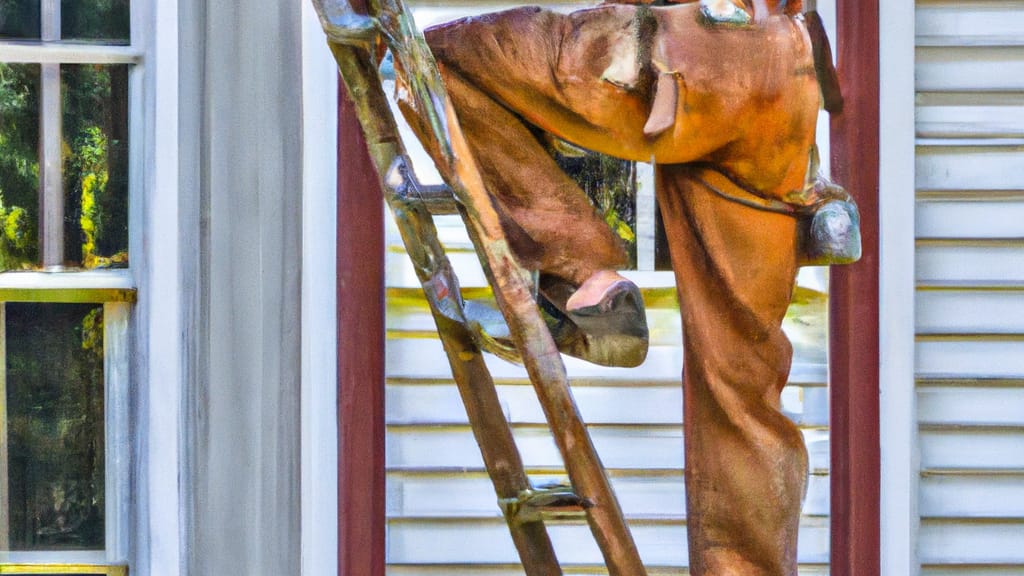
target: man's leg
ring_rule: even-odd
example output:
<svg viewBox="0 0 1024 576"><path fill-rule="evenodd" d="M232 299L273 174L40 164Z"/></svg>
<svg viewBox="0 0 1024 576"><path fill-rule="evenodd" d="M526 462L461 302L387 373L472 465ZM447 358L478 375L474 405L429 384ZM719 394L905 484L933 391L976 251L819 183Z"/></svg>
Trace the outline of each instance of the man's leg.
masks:
<svg viewBox="0 0 1024 576"><path fill-rule="evenodd" d="M796 221L788 216L755 210L719 197L691 178L692 167L678 165L658 167L658 195L679 290L684 333L685 438L687 503L691 572L695 576L796 576L796 541L807 470L807 456L800 430L779 411L781 390L788 378L792 349L780 326L792 295L796 269Z"/></svg>
<svg viewBox="0 0 1024 576"><path fill-rule="evenodd" d="M513 250L523 264L579 286L602 270L621 268L628 262L623 246L577 184L562 171L531 129L516 115L448 67L442 67L446 87L457 111L460 124L474 155L488 191L496 201L498 211Z"/></svg>
<svg viewBox="0 0 1024 576"><path fill-rule="evenodd" d="M635 366L646 358L648 335L642 298L636 285L616 272L629 262L622 242L611 230L580 187L560 169L539 137L540 130L523 119L524 109L511 107L483 83L500 77L511 89L531 93L530 86L549 81L547 60L556 53L553 32L564 28L565 16L524 8L495 16L511 26L489 26L466 21L425 32L436 58L463 132L500 218L509 244L521 265L541 271L539 287L545 298L571 320L555 337L564 352L602 365ZM494 31L504 31L532 53L527 57L509 41L501 46L523 57L510 62L498 51L483 49ZM536 31L535 40L512 33L511 29Z"/></svg>

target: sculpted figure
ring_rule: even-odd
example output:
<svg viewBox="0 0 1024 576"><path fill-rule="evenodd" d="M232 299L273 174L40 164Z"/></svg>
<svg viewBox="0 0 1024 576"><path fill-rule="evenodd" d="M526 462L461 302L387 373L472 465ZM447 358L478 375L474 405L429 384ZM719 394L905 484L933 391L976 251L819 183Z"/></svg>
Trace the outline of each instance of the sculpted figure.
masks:
<svg viewBox="0 0 1024 576"><path fill-rule="evenodd" d="M820 98L810 40L798 0L706 0L696 3L659 6L613 3L565 15L531 7L455 21L426 31L463 128L498 209L513 250L524 265L541 271L541 290L578 322L604 314L621 329L642 320L643 309L634 286L615 271L625 263L623 248L574 182L561 172L545 148L549 137L625 159L657 163L657 190L679 291L685 346L684 366L687 517L691 575L795 575L798 524L807 475L807 457L801 433L780 411L780 393L787 380L793 350L780 327L792 295L798 265L817 256L807 249L807 212L825 200L846 197L808 175ZM842 213L852 223L855 234L855 208Z"/></svg>

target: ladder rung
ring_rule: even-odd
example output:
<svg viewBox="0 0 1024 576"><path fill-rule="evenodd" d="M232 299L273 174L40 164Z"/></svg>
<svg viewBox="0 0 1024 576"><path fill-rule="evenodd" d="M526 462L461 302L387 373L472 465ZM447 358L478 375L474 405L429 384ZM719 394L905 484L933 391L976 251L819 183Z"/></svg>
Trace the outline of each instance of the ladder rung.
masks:
<svg viewBox="0 0 1024 576"><path fill-rule="evenodd" d="M414 203L419 203L434 215L459 214L458 204L451 188L447 184L427 185L420 183L404 157L399 155L391 165L385 178L385 182L395 199L407 204Z"/></svg>
<svg viewBox="0 0 1024 576"><path fill-rule="evenodd" d="M586 510L593 507L593 502L577 495L570 486L558 485L557 486L537 488L523 491L517 498L500 500L499 503L508 518L512 518L518 522L534 522L546 519L581 519L585 517Z"/></svg>

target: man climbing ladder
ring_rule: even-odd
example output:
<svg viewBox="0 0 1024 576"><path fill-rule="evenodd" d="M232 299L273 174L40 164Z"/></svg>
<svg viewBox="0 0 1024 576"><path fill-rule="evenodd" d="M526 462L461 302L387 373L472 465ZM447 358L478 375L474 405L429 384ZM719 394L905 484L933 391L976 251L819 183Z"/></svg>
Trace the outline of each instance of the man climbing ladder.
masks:
<svg viewBox="0 0 1024 576"><path fill-rule="evenodd" d="M543 132L578 146L632 160L656 162L659 197L679 289L685 346L685 424L690 570L695 575L796 575L796 535L808 467L800 431L779 412L779 395L789 372L792 349L780 328L800 262L853 259L857 255L856 210L836 187L808 178L819 99L812 45L797 2L756 0L752 3L708 2L661 7L611 4L562 16L531 7L458 21L426 32L454 107L449 109L398 0L378 0L377 22L343 10L320 10L330 42L359 49L334 49L350 90L374 101L357 103L373 157L413 255L439 327L464 330L470 324L429 223L398 189L416 188L406 174L391 121L374 122L387 108L367 83L375 75L370 57L381 29L399 65L410 68L397 76L408 84L407 116L458 198L516 344L539 394L576 491L566 500L585 511L612 575L637 576L644 571L566 386L565 373L551 347L551 337L537 322L516 267L507 265L505 242L519 263L541 271L540 291L582 330L626 334L626 348L646 346L642 306L635 287L614 271L623 261L618 243L572 182L555 166L541 142ZM533 490L504 490L494 481L521 554L543 551L524 563L529 574L557 574L542 531L526 537L516 529L535 524ZM445 341L470 417L485 405L472 397L481 388L458 374L471 361L483 366L465 337ZM487 462L489 437L473 424ZM522 469L519 465L488 467L492 475ZM600 349L597 360L612 364L621 359ZM486 187L498 213L476 193ZM506 424L491 429L511 439Z"/></svg>
<svg viewBox="0 0 1024 576"><path fill-rule="evenodd" d="M657 162L657 191L678 285L684 332L686 476L690 570L696 576L795 576L798 525L807 472L807 456L800 430L779 411L779 395L788 378L792 350L780 326L792 294L801 248L797 212L820 201L806 182L820 100L810 41L797 2L768 1L746 8L720 2L659 7L613 4L563 15L531 7L457 21L425 31L460 121L518 259L542 273L541 289L564 282L577 289L560 303L569 315L598 311L640 319L642 308L622 310L617 297L631 288L614 270L624 262L618 242L575 184L559 170L536 135L538 129L584 148L631 160Z"/></svg>

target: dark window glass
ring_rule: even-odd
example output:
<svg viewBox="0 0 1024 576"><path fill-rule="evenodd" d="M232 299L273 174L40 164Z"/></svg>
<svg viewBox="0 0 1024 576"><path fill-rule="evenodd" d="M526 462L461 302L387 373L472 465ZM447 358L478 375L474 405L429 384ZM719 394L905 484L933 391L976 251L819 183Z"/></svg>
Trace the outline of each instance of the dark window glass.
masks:
<svg viewBox="0 0 1024 576"><path fill-rule="evenodd" d="M637 186L635 163L592 152L580 150L577 154L567 155L555 153L555 159L558 164L586 193L610 227L623 242L629 255L630 263L629 268L635 269L637 262L636 194Z"/></svg>
<svg viewBox="0 0 1024 576"><path fill-rule="evenodd" d="M40 0L0 0L0 39L40 39Z"/></svg>
<svg viewBox="0 0 1024 576"><path fill-rule="evenodd" d="M63 130L65 156L64 163L65 223L65 259L70 265L86 268L125 267L128 259L128 65L93 65L62 65L64 107Z"/></svg>
<svg viewBox="0 0 1024 576"><path fill-rule="evenodd" d="M130 0L61 0L61 30L63 39L70 40L98 41L109 44L130 44Z"/></svg>
<svg viewBox="0 0 1024 576"><path fill-rule="evenodd" d="M6 426L8 450L7 472L11 550L104 549L104 496L105 492L104 439L103 308L95 305L6 303Z"/></svg>
<svg viewBox="0 0 1024 576"><path fill-rule="evenodd" d="M38 65L11 64L0 63L0 271L32 267L38 261L37 229L39 194L39 89L40 69Z"/></svg>

